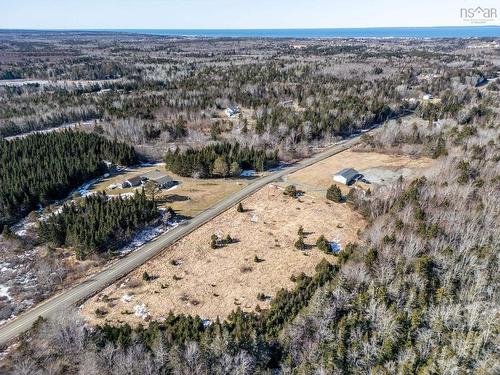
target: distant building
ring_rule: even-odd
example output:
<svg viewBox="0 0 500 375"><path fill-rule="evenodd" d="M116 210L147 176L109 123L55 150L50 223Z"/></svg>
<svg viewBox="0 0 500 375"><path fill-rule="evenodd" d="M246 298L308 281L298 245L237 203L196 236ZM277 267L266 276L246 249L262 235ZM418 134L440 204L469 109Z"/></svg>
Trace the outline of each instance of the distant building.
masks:
<svg viewBox="0 0 500 375"><path fill-rule="evenodd" d="M165 176L152 180L157 183L159 187L163 189L167 189L174 186L175 185L175 181L169 176Z"/></svg>
<svg viewBox="0 0 500 375"><path fill-rule="evenodd" d="M141 177L143 181L152 181L156 183L160 188L165 189L169 188L175 185L175 181L169 176L163 172L157 169L143 174L142 173Z"/></svg>
<svg viewBox="0 0 500 375"><path fill-rule="evenodd" d="M429 100L433 99L433 95L431 94L426 94L423 96L423 100Z"/></svg>
<svg viewBox="0 0 500 375"><path fill-rule="evenodd" d="M121 183L121 187L122 189L126 188L135 187L141 185L142 181L142 180L141 176L135 176L125 180Z"/></svg>
<svg viewBox="0 0 500 375"><path fill-rule="evenodd" d="M229 117L231 117L235 115L240 113L241 112L240 108L236 106L230 105L227 109L226 107L225 114Z"/></svg>
<svg viewBox="0 0 500 375"><path fill-rule="evenodd" d="M346 185L350 185L362 176L359 172L354 169L350 168L346 168L334 174L333 180L335 181Z"/></svg>

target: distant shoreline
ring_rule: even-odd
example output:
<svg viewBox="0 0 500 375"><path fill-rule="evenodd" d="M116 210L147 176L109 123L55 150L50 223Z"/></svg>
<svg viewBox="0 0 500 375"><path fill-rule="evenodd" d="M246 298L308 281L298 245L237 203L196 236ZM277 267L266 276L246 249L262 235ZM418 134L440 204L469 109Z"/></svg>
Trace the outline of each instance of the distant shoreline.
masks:
<svg viewBox="0 0 500 375"><path fill-rule="evenodd" d="M0 33L7 32L74 32L107 33L120 33L162 36L187 37L230 38L279 38L304 39L362 38L382 39L415 38L477 38L500 37L500 25L489 25L487 26L450 26L428 27L379 27L357 28L322 28L272 29L0 29Z"/></svg>

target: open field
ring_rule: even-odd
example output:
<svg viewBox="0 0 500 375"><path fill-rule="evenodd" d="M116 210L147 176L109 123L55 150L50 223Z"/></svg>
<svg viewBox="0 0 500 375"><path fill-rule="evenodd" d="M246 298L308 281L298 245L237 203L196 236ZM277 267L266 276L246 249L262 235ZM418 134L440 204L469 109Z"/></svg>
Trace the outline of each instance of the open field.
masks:
<svg viewBox="0 0 500 375"><path fill-rule="evenodd" d="M310 194L317 196L324 196L327 188L334 183L333 179L333 175L344 168L354 168L364 175L367 180L374 184L384 184L392 182L401 176L405 178L418 175L432 164L432 160L428 158L412 158L408 156L387 154L375 152L361 152L350 149L340 153L294 173L288 176L285 180L286 184L293 184ZM349 187L341 184L338 184L344 194L349 191ZM370 187L370 184L359 184L364 188Z"/></svg>
<svg viewBox="0 0 500 375"><path fill-rule="evenodd" d="M82 313L94 323L101 324L107 321L113 323L124 321L131 323L143 322L142 318L134 314L134 307L144 304L153 319L161 319L170 311L200 316L209 319L226 316L238 307L251 312L258 304L263 308L267 306L271 297L280 289L294 287L290 277L301 273L314 274L314 267L324 258L334 262L336 257L324 253L313 246L317 238L322 234L330 240L337 240L342 246L357 240L357 231L365 226L361 217L346 205L329 203L322 199L302 197L298 200L283 196L282 190L273 185L268 185L243 201L244 213L238 213L234 207L220 215L187 236L124 278L95 296L82 306ZM220 239L229 234L236 242L217 249L210 248L210 237L215 233ZM301 224L305 228L307 251L295 250L294 243L298 239L297 230ZM142 276L145 271L154 278L151 282L143 281ZM99 319L95 313L97 308L108 313ZM268 297L264 302L257 299L258 292Z"/></svg>
<svg viewBox="0 0 500 375"><path fill-rule="evenodd" d="M251 182L251 179L214 179L206 180L182 177L167 171L164 172L170 176L179 183L174 187L167 190L163 190L157 197L160 207L172 207L178 215L189 217L193 217L220 201L224 198L246 186ZM108 195L124 194L136 191L137 187L124 189L118 188L113 189L109 188L110 185L117 184L126 179L158 169L164 171L164 164L155 164L157 165L137 168L130 168L124 173L112 176L103 180L99 183L92 187L92 191L105 191Z"/></svg>

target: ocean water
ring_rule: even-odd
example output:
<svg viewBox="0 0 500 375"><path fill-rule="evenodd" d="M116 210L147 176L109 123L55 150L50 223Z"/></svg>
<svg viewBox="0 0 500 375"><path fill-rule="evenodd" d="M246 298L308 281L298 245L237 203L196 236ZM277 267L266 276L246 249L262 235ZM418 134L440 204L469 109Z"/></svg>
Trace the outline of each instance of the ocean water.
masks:
<svg viewBox="0 0 500 375"><path fill-rule="evenodd" d="M174 36L230 37L238 38L245 37L274 38L385 38L466 38L489 37L500 37L500 26L457 26L455 27L391 27L369 28L345 28L311 29L130 29L108 30L91 30L94 31L111 31L153 35Z"/></svg>

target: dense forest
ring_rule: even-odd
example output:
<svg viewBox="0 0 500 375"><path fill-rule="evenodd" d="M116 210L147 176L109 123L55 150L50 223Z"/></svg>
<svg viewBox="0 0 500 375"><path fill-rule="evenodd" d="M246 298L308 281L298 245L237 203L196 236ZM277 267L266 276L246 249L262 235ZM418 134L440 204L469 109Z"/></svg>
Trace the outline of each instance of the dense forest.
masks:
<svg viewBox="0 0 500 375"><path fill-rule="evenodd" d="M68 193L86 181L104 173L106 169L104 160L123 165L129 165L137 162L137 156L133 148L122 143L108 140L95 134L90 134L68 131L62 131L48 134L39 134L8 141L0 140L0 224L4 224L14 221L31 210L36 208L38 204L44 205L54 200L66 197Z"/></svg>
<svg viewBox="0 0 500 375"><path fill-rule="evenodd" d="M310 144L325 144L368 128L389 118L409 113L417 108L423 95L429 92L444 99L418 114L426 118L452 117L463 103L474 99L474 89L479 79L494 77L495 65L486 60L476 64L472 55L463 52L463 40L446 41L449 47L444 51L438 40L399 41L397 48L389 41L367 45L360 40L319 41L239 40L236 45L227 40L188 40L163 38L152 36L97 35L89 32L88 38L79 35L77 43L55 34L45 41L32 42L29 35L17 36L19 40L0 35L0 41L6 46L2 51L10 57L0 67L0 74L34 80L25 84L0 85L0 137L90 120L99 120L99 132L113 139L140 145L155 157L159 157L156 146L171 142L199 145L213 138L214 128L218 128L217 137L222 140L279 149L282 154L295 153ZM241 107L243 113L229 120L222 112L230 103ZM184 123L180 133L176 129L178 123ZM44 61L45 53L50 53L50 61ZM33 53L33 57L26 60L26 53ZM99 41L97 45L89 41L93 38ZM460 64L447 64L459 60Z"/></svg>
<svg viewBox="0 0 500 375"><path fill-rule="evenodd" d="M206 146L200 149L189 149L183 152L178 149L167 152L164 158L167 169L181 176L188 177L196 177L203 178L218 177L239 176L242 170L249 169L262 171L269 167L274 166L278 163L278 159L277 152L268 152L247 147L243 147L236 143L232 144L228 143L219 143Z"/></svg>
<svg viewBox="0 0 500 375"><path fill-rule="evenodd" d="M154 202L147 200L143 189L142 193L136 192L134 196L129 198L115 197L111 198L100 194L87 196L79 201L64 205L61 212L52 214L45 221L41 221L39 230L41 238L57 246L70 246L74 248L79 259L83 259L91 254L98 253L111 252L128 241L136 230L153 223L159 219L160 214Z"/></svg>

